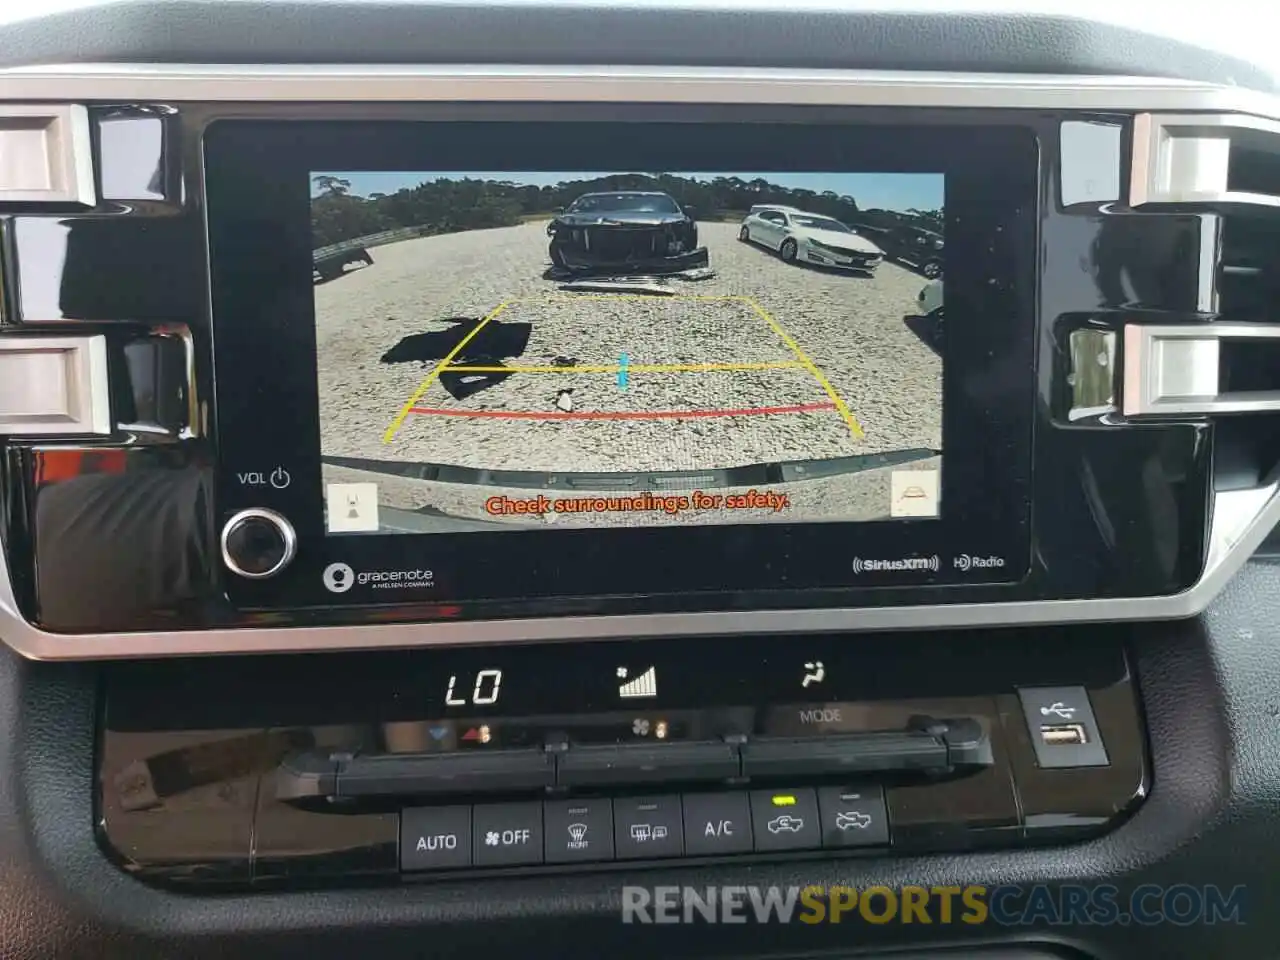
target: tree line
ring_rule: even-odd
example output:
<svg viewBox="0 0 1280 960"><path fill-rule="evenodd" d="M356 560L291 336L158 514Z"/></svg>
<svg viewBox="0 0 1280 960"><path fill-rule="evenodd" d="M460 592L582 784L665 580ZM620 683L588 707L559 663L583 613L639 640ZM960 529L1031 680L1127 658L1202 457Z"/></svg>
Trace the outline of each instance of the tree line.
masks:
<svg viewBox="0 0 1280 960"><path fill-rule="evenodd" d="M525 185L508 181L473 179L437 179L389 194L373 193L366 197L352 194L350 181L329 174L313 177L312 226L314 248L385 231L411 227L426 235L515 225L525 220L550 217L584 193L629 190L661 191L670 195L683 206L692 207L697 219L705 221L740 217L754 204L776 204L793 206L852 224L883 226L908 224L940 231L943 211L912 211L860 210L855 197L777 185L764 179L721 177L706 181L666 174L624 174L593 179L563 182L552 186Z"/></svg>

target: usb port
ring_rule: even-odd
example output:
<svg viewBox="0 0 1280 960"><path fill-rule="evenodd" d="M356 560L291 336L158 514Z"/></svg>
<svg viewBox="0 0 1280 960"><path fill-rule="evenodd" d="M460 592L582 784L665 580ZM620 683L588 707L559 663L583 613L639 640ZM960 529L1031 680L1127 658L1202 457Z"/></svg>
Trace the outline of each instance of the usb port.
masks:
<svg viewBox="0 0 1280 960"><path fill-rule="evenodd" d="M1040 726L1040 734L1043 742L1047 745L1053 746L1064 745L1082 745L1088 742L1086 730L1082 724L1068 724L1066 725Z"/></svg>

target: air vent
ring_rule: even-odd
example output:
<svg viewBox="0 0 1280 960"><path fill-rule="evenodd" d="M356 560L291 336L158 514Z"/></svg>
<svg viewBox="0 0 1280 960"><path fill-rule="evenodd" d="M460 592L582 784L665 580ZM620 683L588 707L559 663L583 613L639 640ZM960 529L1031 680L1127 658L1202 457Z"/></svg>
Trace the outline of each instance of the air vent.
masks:
<svg viewBox="0 0 1280 960"><path fill-rule="evenodd" d="M1135 117L1129 204L1142 212L1200 214L1216 233L1216 248L1203 265L1199 316L1171 317L1162 325L1126 325L1123 343L1123 411L1128 418L1208 416L1214 420L1214 486L1217 493L1241 497L1245 515L1255 516L1259 498L1273 494L1280 464L1280 122L1252 116L1147 114ZM1224 500L1214 508L1226 515Z"/></svg>
<svg viewBox="0 0 1280 960"><path fill-rule="evenodd" d="M1201 115L1141 114L1134 118L1134 146L1130 188L1130 205L1136 209L1171 205L1184 208L1258 215L1280 215L1280 122L1246 115Z"/></svg>
<svg viewBox="0 0 1280 960"><path fill-rule="evenodd" d="M83 106L24 105L0 104L0 208L6 211L65 205L93 206L95 202L94 174L88 113Z"/></svg>
<svg viewBox="0 0 1280 960"><path fill-rule="evenodd" d="M1280 222L1280 122L1243 115L1201 115L1143 114L1135 118L1129 204L1144 211L1217 214L1206 219L1219 225L1211 294L1203 300L1204 315L1164 325L1127 325L1124 338L1124 413L1129 416L1184 416L1280 412Z"/></svg>

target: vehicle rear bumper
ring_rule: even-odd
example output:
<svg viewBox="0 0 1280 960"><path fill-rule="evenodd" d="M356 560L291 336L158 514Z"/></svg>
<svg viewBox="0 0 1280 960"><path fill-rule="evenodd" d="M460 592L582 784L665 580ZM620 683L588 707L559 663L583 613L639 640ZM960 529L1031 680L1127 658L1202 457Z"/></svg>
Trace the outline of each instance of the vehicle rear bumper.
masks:
<svg viewBox="0 0 1280 960"><path fill-rule="evenodd" d="M588 252L561 247L559 251L564 271L575 275L623 276L635 274L650 275L660 275L673 274L709 266L709 252L705 246L676 256L635 259L609 260L592 257Z"/></svg>

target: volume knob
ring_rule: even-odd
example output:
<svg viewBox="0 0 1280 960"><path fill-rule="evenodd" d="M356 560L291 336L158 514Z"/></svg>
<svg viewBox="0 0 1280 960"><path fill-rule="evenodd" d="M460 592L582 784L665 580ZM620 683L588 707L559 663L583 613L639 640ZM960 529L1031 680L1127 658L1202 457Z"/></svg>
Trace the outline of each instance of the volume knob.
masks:
<svg viewBox="0 0 1280 960"><path fill-rule="evenodd" d="M294 529L287 519L275 511L262 508L241 510L230 518L224 526L221 535L221 550L224 563L234 574L249 579L268 579L282 572L295 558L297 547L297 538Z"/></svg>

